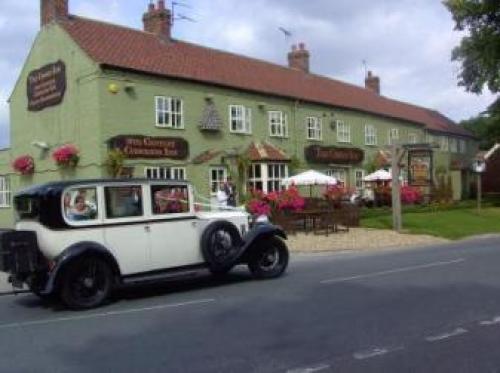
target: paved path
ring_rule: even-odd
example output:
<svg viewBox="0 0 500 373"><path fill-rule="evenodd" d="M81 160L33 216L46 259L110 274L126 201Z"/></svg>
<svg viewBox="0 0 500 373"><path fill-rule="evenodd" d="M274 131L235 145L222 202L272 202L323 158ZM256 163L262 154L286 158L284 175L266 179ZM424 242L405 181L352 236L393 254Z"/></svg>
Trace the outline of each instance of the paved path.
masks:
<svg viewBox="0 0 500 373"><path fill-rule="evenodd" d="M496 346L500 345L500 238L485 238L416 250L390 251L379 253L343 253L294 256L287 276L271 281L252 281L245 269L237 270L222 282L204 275L194 280L119 292L110 304L97 310L76 313L64 310L57 304L42 302L32 295L0 297L0 361L5 372L107 372L112 371L135 372L284 372L495 372L500 366L500 355Z"/></svg>
<svg viewBox="0 0 500 373"><path fill-rule="evenodd" d="M6 273L0 272L0 294L6 293L8 292L12 292L12 287L10 283L8 283L7 278L8 280L8 276Z"/></svg>

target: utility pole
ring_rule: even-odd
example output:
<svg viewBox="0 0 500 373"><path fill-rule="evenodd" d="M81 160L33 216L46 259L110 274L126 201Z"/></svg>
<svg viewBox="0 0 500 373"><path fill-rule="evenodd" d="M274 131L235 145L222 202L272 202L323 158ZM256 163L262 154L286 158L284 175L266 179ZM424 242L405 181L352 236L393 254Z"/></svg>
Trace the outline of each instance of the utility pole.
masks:
<svg viewBox="0 0 500 373"><path fill-rule="evenodd" d="M478 172L477 175L477 213L480 214L481 210L482 191L482 176L480 172Z"/></svg>

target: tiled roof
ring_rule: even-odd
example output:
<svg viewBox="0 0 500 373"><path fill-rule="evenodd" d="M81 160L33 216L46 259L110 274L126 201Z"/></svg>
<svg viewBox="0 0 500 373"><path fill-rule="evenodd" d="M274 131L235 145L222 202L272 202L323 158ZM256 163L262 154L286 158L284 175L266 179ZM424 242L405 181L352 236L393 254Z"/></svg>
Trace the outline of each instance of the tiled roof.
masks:
<svg viewBox="0 0 500 373"><path fill-rule="evenodd" d="M246 154L249 160L253 162L262 161L291 161L284 151L266 142L252 142L247 149Z"/></svg>
<svg viewBox="0 0 500 373"><path fill-rule="evenodd" d="M80 47L95 61L103 65L150 74L200 82L267 94L293 98L304 101L352 109L407 121L426 126L430 130L466 136L472 136L469 132L456 125L449 119L434 111L386 98L367 89L341 82L336 80L247 57L211 49L188 43L175 40L166 42L151 33L74 16L60 22L62 26Z"/></svg>

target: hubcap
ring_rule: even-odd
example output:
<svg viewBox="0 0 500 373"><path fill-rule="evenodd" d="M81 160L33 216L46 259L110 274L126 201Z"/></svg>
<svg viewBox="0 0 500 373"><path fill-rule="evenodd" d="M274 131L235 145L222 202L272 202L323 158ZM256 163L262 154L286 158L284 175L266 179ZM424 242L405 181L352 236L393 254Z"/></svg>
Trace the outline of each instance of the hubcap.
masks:
<svg viewBox="0 0 500 373"><path fill-rule="evenodd" d="M264 252L260 261L259 264L262 269L266 271L273 270L279 262L279 254L278 249L273 247L273 248L268 249Z"/></svg>

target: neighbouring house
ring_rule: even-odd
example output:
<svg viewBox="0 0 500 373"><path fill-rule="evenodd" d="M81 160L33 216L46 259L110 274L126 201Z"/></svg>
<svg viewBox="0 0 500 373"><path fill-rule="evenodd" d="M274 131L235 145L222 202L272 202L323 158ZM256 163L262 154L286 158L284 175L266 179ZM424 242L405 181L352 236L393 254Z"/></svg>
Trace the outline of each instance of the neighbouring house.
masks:
<svg viewBox="0 0 500 373"><path fill-rule="evenodd" d="M0 155L0 196L5 196L0 208L0 225L11 225L13 220L10 195L28 185L61 179L118 177L144 177L158 179L190 179L199 194L209 198L216 193L218 184L231 174L241 190L256 188L268 192L280 188L280 181L292 174L292 168L315 169L336 177L349 186L361 188L369 165L381 150L394 143L437 143L432 160L434 168L441 168L454 175L454 188L459 194L470 182L469 164L477 151L477 141L473 135L436 111L391 99L382 95L380 78L369 71L362 88L310 72L310 60L313 56L304 43L292 47L287 56L288 64L283 66L178 40L172 37L172 14L163 0L150 4L142 16L144 28L140 30L69 14L69 0L41 0L41 26L10 98L11 148Z"/></svg>
<svg viewBox="0 0 500 373"><path fill-rule="evenodd" d="M482 151L477 154L477 158L484 161L486 165L485 171L482 175L482 193L486 195L500 195L500 143L496 143L490 150L486 151Z"/></svg>

